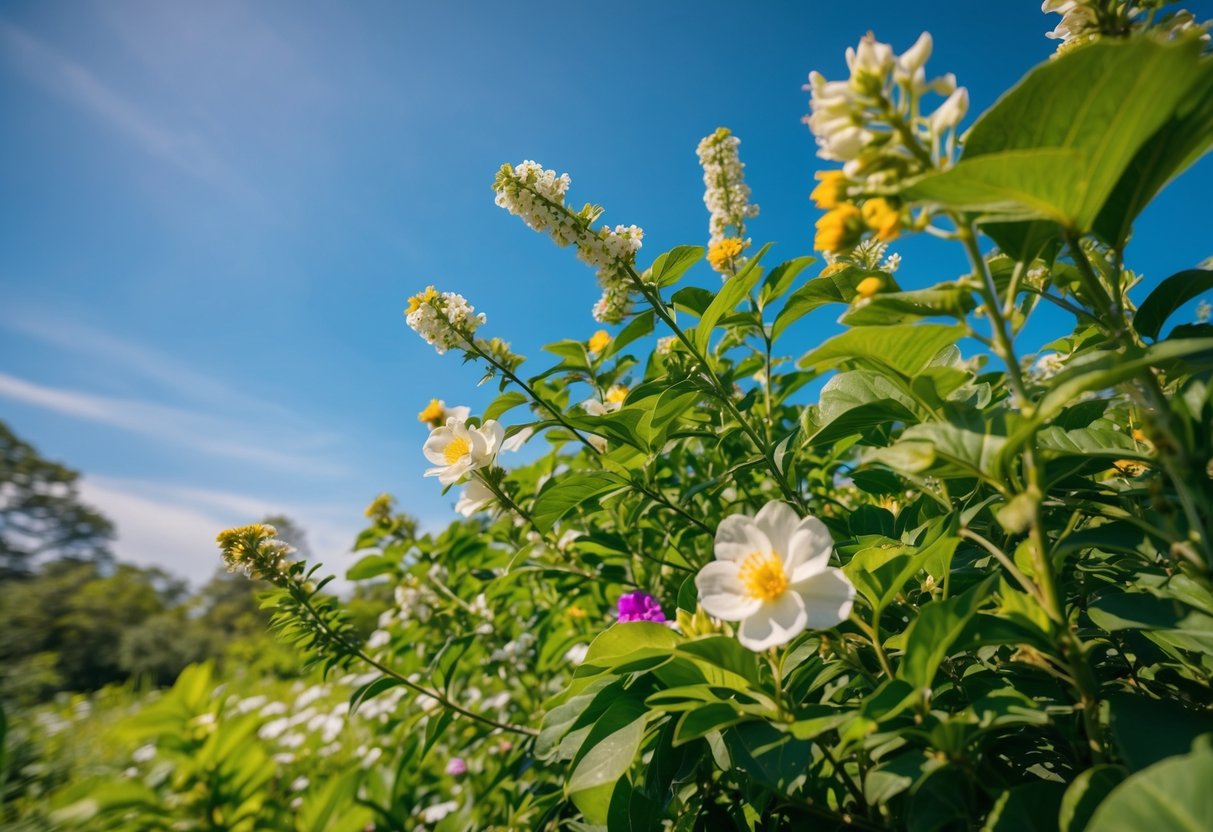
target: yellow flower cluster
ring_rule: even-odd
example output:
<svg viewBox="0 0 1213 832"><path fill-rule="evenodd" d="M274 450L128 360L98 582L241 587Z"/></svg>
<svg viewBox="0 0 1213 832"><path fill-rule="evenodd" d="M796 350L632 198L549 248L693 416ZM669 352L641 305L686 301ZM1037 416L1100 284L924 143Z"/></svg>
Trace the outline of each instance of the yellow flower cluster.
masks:
<svg viewBox="0 0 1213 832"><path fill-rule="evenodd" d="M596 354L602 353L610 344L612 340L611 335L605 330L599 330L591 336L588 342L588 346L589 352Z"/></svg>
<svg viewBox="0 0 1213 832"><path fill-rule="evenodd" d="M438 293L433 285L427 287L424 291L412 296L408 300L408 306L406 311L406 315L414 312L424 304L428 303L438 297Z"/></svg>
<svg viewBox="0 0 1213 832"><path fill-rule="evenodd" d="M732 267L735 259L745 249L746 245L741 239L729 237L711 243L708 249L707 258L712 268L719 272Z"/></svg>
<svg viewBox="0 0 1213 832"><path fill-rule="evenodd" d="M233 572L240 571L252 578L278 582L285 576L288 556L292 551L290 546L277 538L277 531L273 525L257 523L228 529L218 533L216 540L228 570Z"/></svg>
<svg viewBox="0 0 1213 832"><path fill-rule="evenodd" d="M811 194L817 207L828 210L817 222L814 245L817 250L828 253L837 253L853 247L858 243L866 231L871 231L879 241L888 242L896 238L900 231L902 220L900 208L881 196L866 200L861 208L845 200L845 176L839 171L829 171L818 174L819 183Z"/></svg>

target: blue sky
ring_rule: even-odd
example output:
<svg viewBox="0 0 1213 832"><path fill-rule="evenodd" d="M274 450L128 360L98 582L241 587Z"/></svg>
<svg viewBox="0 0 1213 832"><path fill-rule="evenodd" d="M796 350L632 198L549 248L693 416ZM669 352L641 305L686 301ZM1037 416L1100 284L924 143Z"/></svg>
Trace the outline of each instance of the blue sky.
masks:
<svg viewBox="0 0 1213 832"><path fill-rule="evenodd" d="M366 502L385 489L431 527L453 516L418 451L426 433L414 417L430 398L482 406L492 394L455 356L439 357L403 324L406 297L429 282L464 293L489 318L484 333L502 336L543 369L542 342L587 337L597 328L588 311L598 294L589 270L494 206L489 185L499 164L530 158L573 175L572 200L604 204L607 222L636 223L646 229L642 263L676 244L704 242L707 222L694 146L719 124L737 132L760 217L750 227L756 241L776 240L779 259L809 253L815 212L807 198L819 160L801 117L808 105L801 87L809 70L843 75L843 50L870 28L901 52L925 29L936 37L929 72L955 71L979 112L1055 46L1042 35L1055 24L1035 3L709 3L194 3L121 1L63 3L9 2L0 7L0 193L0 416L44 452L84 471L86 496L119 522L118 555L201 578L216 564L211 541L218 527L285 510L310 530L316 551L339 569ZM1213 164L1206 158L1144 214L1130 253L1150 284L1211 254L1205 197L1213 183ZM903 285L923 285L961 272L959 253L933 240L901 240ZM790 356L803 352L822 331L802 326L783 347ZM1203 19L1213 15L1205 2L1188 5ZM704 268L694 279L710 287L716 278Z"/></svg>

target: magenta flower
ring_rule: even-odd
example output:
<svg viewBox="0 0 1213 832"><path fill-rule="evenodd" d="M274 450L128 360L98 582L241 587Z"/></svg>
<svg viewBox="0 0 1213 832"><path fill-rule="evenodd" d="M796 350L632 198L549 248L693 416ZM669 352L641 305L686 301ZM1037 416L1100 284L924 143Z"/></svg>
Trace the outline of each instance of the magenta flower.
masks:
<svg viewBox="0 0 1213 832"><path fill-rule="evenodd" d="M618 622L642 621L665 622L666 618L657 599L653 596L640 590L621 596L618 602Z"/></svg>
<svg viewBox="0 0 1213 832"><path fill-rule="evenodd" d="M445 770L447 775L456 776L460 776L466 773L468 769L467 765L463 758L459 757L453 757L448 762Z"/></svg>

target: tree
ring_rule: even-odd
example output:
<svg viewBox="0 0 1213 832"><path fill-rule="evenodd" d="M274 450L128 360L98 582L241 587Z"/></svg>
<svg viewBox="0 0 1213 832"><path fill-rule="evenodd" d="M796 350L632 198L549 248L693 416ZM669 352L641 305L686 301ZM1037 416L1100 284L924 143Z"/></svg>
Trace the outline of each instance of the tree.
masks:
<svg viewBox="0 0 1213 832"><path fill-rule="evenodd" d="M77 486L79 473L65 466L43 458L33 446L16 436L5 422L0 421L0 578L28 576L36 560L49 554L62 559L108 561L111 557L108 546L113 536L113 525L106 517L80 501Z"/></svg>

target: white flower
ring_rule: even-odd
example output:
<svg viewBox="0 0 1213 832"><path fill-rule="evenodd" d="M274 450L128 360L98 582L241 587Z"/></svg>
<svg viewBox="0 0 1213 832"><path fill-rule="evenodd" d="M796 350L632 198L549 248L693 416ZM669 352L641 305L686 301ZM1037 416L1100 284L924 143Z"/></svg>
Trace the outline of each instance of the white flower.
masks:
<svg viewBox="0 0 1213 832"><path fill-rule="evenodd" d="M741 622L737 638L744 647L757 651L786 643L807 628L828 629L848 618L855 593L854 586L841 570L827 565L834 546L829 530L815 517L801 518L785 503L771 501L754 517L736 514L723 519L716 532L714 561L703 567L695 578L701 604L707 613L722 620Z"/></svg>
<svg viewBox="0 0 1213 832"><path fill-rule="evenodd" d="M504 440L501 447L501 451L516 452L534 435L534 428L530 427L526 427Z"/></svg>
<svg viewBox="0 0 1213 832"><path fill-rule="evenodd" d="M148 762L156 756L157 750L154 742L138 747L132 754L132 760L137 763L143 763Z"/></svg>
<svg viewBox="0 0 1213 832"><path fill-rule="evenodd" d="M443 819L458 808L458 803L452 800L434 804L423 809L420 814L421 820L425 823L437 823Z"/></svg>
<svg viewBox="0 0 1213 832"><path fill-rule="evenodd" d="M1213 315L1213 306L1207 300L1201 300L1197 305L1195 311L1195 316L1198 323L1207 323Z"/></svg>
<svg viewBox="0 0 1213 832"><path fill-rule="evenodd" d="M963 118L967 111L969 103L968 90L962 87L953 91L949 96L936 110L930 117L931 128L937 133L941 133L949 129L955 128Z"/></svg>
<svg viewBox="0 0 1213 832"><path fill-rule="evenodd" d="M588 644L575 644L567 650L564 656L564 660L573 666L580 665L584 660L588 652Z"/></svg>
<svg viewBox="0 0 1213 832"><path fill-rule="evenodd" d="M436 466L425 471L425 476L437 476L444 486L453 484L473 470L492 465L499 451L504 434L504 428L494 420L488 420L480 428L469 428L465 422L451 417L444 426L433 430L424 445L423 451L427 459Z"/></svg>
<svg viewBox="0 0 1213 832"><path fill-rule="evenodd" d="M696 152L703 170L703 179L705 187L704 202L710 213L709 230L711 243L716 243L728 236L730 227L734 237L741 238L745 236L745 220L759 215L759 207L749 203L751 191L743 179L744 164L740 161L738 150L740 140L727 129L722 127L699 142Z"/></svg>
<svg viewBox="0 0 1213 832"><path fill-rule="evenodd" d="M405 314L407 324L433 346L439 354L444 354L448 349L468 347L468 338L487 320L483 313L476 314L473 308L463 296L453 292L438 293L431 285L426 290L411 297Z"/></svg>
<svg viewBox="0 0 1213 832"><path fill-rule="evenodd" d="M455 510L464 517L469 517L484 509L494 500L495 496L491 490L479 479L473 478L466 484L460 497L455 506Z"/></svg>

